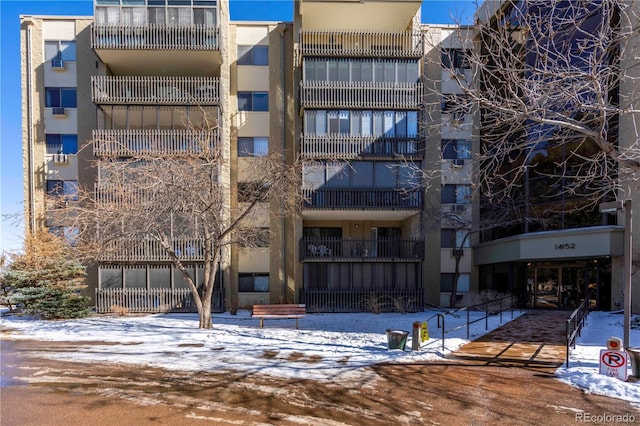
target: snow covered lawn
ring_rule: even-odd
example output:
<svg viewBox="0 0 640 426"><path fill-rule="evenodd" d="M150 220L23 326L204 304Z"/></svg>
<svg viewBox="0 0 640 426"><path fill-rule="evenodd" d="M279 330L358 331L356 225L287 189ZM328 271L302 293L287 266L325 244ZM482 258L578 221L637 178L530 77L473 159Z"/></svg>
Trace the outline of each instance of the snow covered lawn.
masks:
<svg viewBox="0 0 640 426"><path fill-rule="evenodd" d="M197 330L198 319L195 314L164 314L133 316L95 316L84 319L50 322L10 316L3 317L1 323L3 331L10 332L12 337L46 341L105 342L110 345L87 344L80 351L51 353L54 358L76 361L138 364L185 371L219 371L227 369L285 377L335 381L359 378L372 372L362 367L382 362L414 362L434 360L442 361L442 357L467 342L465 327L447 333L444 353L440 339L442 330L437 328L436 310L410 314L309 314L300 320L300 330L295 330L295 320L265 320L265 328L260 330L257 319L251 318L249 311L240 311L237 315L223 314L213 315L214 330ZM640 403L640 382L625 382L599 374L599 352L609 337L622 335L622 314L595 312L590 315L576 349L572 351L569 368L562 367L556 372L559 380L592 392ZM411 334L405 350L389 350L385 329L411 330L414 321L428 321L430 339L422 344L421 351L411 352ZM446 315L446 330L454 330L466 322L466 312L456 316ZM471 326L471 339L477 338L486 332L483 320ZM640 329L631 331L631 341L640 343ZM489 331L501 325L495 316L489 321ZM503 323L512 317L506 312Z"/></svg>

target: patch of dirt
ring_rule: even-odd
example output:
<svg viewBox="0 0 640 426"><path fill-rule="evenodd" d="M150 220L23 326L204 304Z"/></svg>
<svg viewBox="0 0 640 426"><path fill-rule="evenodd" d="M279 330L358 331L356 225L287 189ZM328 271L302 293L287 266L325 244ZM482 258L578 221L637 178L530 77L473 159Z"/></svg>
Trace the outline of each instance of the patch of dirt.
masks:
<svg viewBox="0 0 640 426"><path fill-rule="evenodd" d="M148 425L201 425L205 424L280 425L384 425L467 424L490 425L574 424L577 413L631 415L640 420L640 412L625 401L588 394L559 382L551 375L533 369L459 364L454 363L377 365L370 369L376 375L362 375L368 379L337 384L310 380L290 379L231 371L211 373L170 371L142 366L91 364L47 360L48 342L21 341L2 341L2 378L10 378L0 393L2 426L21 425L64 424L70 426L92 424L122 424L125 411L127 424ZM56 342L60 349L73 350L75 343ZM306 362L313 357L294 352L295 357ZM265 351L264 357L276 358L278 351Z"/></svg>

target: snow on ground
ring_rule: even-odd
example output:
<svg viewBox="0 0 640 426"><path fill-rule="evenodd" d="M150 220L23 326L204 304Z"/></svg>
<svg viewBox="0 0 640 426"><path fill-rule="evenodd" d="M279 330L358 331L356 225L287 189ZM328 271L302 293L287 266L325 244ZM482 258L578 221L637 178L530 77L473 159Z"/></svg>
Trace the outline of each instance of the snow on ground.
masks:
<svg viewBox="0 0 640 426"><path fill-rule="evenodd" d="M249 311L239 311L236 316L228 313L213 315L214 330L197 330L198 318L196 314L165 314L130 316L94 316L89 318L63 321L43 321L11 316L3 317L0 323L3 331L10 332L12 337L38 340L88 342L81 350L70 352L53 352L51 357L75 361L125 363L188 371L212 371L233 370L292 378L337 381L359 379L374 373L360 367L382 362L413 362L433 360L443 361L442 357L467 342L466 329L467 313L447 314L445 324L446 335L444 352L442 348L442 330L437 327L437 310L402 315L393 313L309 314L300 320L300 329L296 331L294 320L265 320L265 329L258 328L258 320L251 317ZM627 382L599 374L599 354L609 337L622 335L622 314L592 312L570 360L570 368L562 367L556 372L559 380L590 392L619 398L640 403L640 382ZM422 344L420 351L411 352L411 332L405 350L388 350L387 329L412 331L413 321L427 321L430 339ZM500 326L499 317L490 317L487 330L484 319L471 325L471 340ZM640 329L631 331L631 342L640 342ZM511 319L511 315L505 312L502 324ZM471 319L480 317L482 313L471 312ZM90 343L96 341L111 343L107 345Z"/></svg>

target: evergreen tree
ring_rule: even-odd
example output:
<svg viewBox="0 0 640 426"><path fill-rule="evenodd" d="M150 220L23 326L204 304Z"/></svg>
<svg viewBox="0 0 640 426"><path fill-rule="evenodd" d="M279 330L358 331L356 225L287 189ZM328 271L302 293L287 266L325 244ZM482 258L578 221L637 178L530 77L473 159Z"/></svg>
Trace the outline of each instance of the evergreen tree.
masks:
<svg viewBox="0 0 640 426"><path fill-rule="evenodd" d="M89 314L87 306L88 298L80 294L85 285L85 267L78 261L73 258L69 244L63 239L47 232L40 232L34 235L28 235L25 240L24 254L14 255L9 265L5 267L0 280L5 288L9 288L11 293L11 300L15 305L19 305L25 314L32 315L47 319L58 319L83 317Z"/></svg>

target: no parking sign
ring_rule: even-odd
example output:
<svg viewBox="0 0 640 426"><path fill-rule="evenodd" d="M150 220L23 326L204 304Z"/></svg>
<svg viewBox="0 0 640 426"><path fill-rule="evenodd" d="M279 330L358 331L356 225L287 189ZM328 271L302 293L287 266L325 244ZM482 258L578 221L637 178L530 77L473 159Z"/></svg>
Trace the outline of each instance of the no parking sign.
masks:
<svg viewBox="0 0 640 426"><path fill-rule="evenodd" d="M627 379L627 368L628 356L626 352L614 350L602 349L600 352L600 364L599 373L626 381Z"/></svg>

